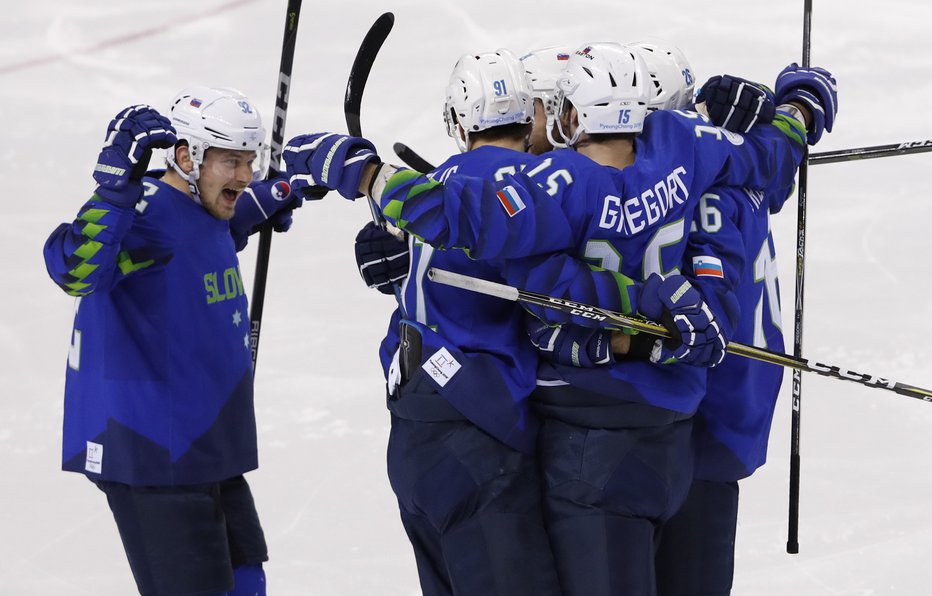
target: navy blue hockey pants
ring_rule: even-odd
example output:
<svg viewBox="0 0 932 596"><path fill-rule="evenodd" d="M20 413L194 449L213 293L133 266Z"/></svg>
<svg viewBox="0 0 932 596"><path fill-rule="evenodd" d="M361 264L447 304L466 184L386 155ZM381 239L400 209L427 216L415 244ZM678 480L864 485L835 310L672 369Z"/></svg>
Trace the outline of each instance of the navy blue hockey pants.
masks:
<svg viewBox="0 0 932 596"><path fill-rule="evenodd" d="M727 596L731 592L734 568L734 555L739 491L737 482L720 482L694 480L684 506L663 526L656 562L658 589L660 596Z"/></svg>
<svg viewBox="0 0 932 596"><path fill-rule="evenodd" d="M261 563L268 560L266 543L249 486L243 475L219 482L190 486L137 487L108 481L94 481L106 495L117 525L139 592L144 596L164 596L246 594L235 589L235 583L265 586Z"/></svg>
<svg viewBox="0 0 932 596"><path fill-rule="evenodd" d="M686 497L692 477L691 419L644 427L603 429L573 424L553 418L546 418L539 439L539 455L545 479L545 516L563 591L566 596L655 596L656 592L654 558L657 534L661 524L675 513Z"/></svg>
<svg viewBox="0 0 932 596"><path fill-rule="evenodd" d="M465 419L428 421L402 418L393 413L387 456L389 480L398 499L402 522L413 547L422 591L425 596L546 596L559 594L553 559L542 516L540 475L535 458L506 446ZM451 418L457 417L450 407ZM444 401L438 394L433 399Z"/></svg>

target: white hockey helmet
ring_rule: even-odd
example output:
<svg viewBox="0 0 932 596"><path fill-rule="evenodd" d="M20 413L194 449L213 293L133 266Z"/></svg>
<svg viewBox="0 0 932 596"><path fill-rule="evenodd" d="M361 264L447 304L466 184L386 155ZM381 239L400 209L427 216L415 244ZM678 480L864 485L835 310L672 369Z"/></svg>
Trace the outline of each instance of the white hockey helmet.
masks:
<svg viewBox="0 0 932 596"><path fill-rule="evenodd" d="M559 131L569 146L573 146L583 132L591 135L616 133L640 133L647 111L647 105L652 96L652 85L647 67L640 55L630 48L614 42L601 42L583 45L572 54L558 81L562 110L565 101L569 101L577 110L579 125L572 137L568 137L559 121Z"/></svg>
<svg viewBox="0 0 932 596"><path fill-rule="evenodd" d="M568 62L574 48L567 46L555 46L532 51L520 58L525 70L531 89L532 97L542 101L547 115L556 115L557 109L558 80L561 73Z"/></svg>
<svg viewBox="0 0 932 596"><path fill-rule="evenodd" d="M667 43L656 42L636 42L631 44L640 54L647 65L654 87L653 99L649 103L648 107L649 111L668 109L682 109L692 104L695 87L695 77L688 61L683 53L679 48Z"/></svg>
<svg viewBox="0 0 932 596"><path fill-rule="evenodd" d="M533 97L522 64L512 52L506 49L500 49L495 52L465 55L458 60L451 74L446 91L444 114L448 134L456 140L461 152L467 150L469 133L510 124L525 124L533 121ZM466 140L461 139L457 126L461 126L466 134Z"/></svg>
<svg viewBox="0 0 932 596"><path fill-rule="evenodd" d="M547 139L553 147L564 147L563 143L553 138L553 130L555 121L558 116L558 80L574 49L569 46L555 46L531 51L520 58L525 70L530 86L533 98L541 100L546 118L546 131Z"/></svg>
<svg viewBox="0 0 932 596"><path fill-rule="evenodd" d="M269 160L269 147L266 141L266 134L257 108L241 93L235 89L195 86L181 90L172 101L169 116L179 141L187 141L194 169L186 175L176 163L173 150L168 150L168 162L179 174L189 182L193 192L197 193L196 184L206 151L210 148L221 148L245 151L255 151L257 155L253 163L253 179L258 180L265 176Z"/></svg>

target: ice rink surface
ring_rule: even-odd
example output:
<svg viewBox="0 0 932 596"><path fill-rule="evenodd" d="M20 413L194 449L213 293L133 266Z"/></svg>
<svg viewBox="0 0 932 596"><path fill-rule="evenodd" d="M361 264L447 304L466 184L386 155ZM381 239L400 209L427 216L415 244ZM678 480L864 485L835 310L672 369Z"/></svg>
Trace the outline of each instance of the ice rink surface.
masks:
<svg viewBox="0 0 932 596"><path fill-rule="evenodd" d="M123 596L136 591L104 496L81 476L59 472L63 383L73 304L46 276L40 249L56 224L71 219L94 187L90 175L109 119L126 104L149 103L163 110L177 90L193 84L239 87L271 121L286 3L281 0L118 2L111 0L37 0L9 4L0 23L0 106L3 116L0 173L8 197L0 203L4 282L0 328L0 586L7 595ZM363 287L355 268L351 242L369 210L333 195L298 211L292 232L274 238L256 387L261 467L249 476L271 548L269 592L276 595L407 596L419 593L414 563L383 468L388 424L376 351L392 307L391 299ZM612 40L665 39L684 49L700 82L721 71L767 82L801 54L802 1L723 0L705 5L681 0L638 3L529 1L348 1L303 4L286 134L345 129L341 104L347 75L362 34L382 11L393 10L397 23L373 69L363 104L362 127L389 161L393 141L402 141L436 163L457 149L442 127L441 108L445 81L458 55L507 47L518 53L550 45ZM806 375L803 384L801 554L785 554L790 414L788 372L771 437L770 462L742 485L735 595L855 596L928 593L932 580L932 462L929 455L932 404L849 383ZM932 388L932 300L927 256L932 249L932 154L811 167L808 206L804 356ZM835 132L824 137L818 151L932 138L928 99L932 94L932 4L918 0L893 0L883 3L815 0L811 60L830 69L839 81L840 109ZM792 345L796 227L795 200L775 220L787 340ZM256 242L240 256L250 286Z"/></svg>

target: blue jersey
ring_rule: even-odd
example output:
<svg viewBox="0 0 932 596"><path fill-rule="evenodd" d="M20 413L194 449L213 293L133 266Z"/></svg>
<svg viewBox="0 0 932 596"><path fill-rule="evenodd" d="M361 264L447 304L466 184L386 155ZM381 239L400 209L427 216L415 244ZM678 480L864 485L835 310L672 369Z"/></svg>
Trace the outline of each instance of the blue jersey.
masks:
<svg viewBox="0 0 932 596"><path fill-rule="evenodd" d="M703 290L705 280L716 279L716 259L707 255L720 255L723 248L732 254L738 249L744 253L738 260L740 266L734 273L726 264L727 276L736 275L736 296L742 312L732 337L734 341L780 352L784 352L777 273L773 241L769 224L769 210L778 211L788 195L787 190L768 194L747 189L721 188L705 194L695 220L696 235L706 241L694 243L695 250L686 261ZM696 444L696 475L697 479L730 482L746 477L764 463L772 418L784 371L779 366L729 354L722 363L708 372L707 393L699 406L695 428ZM725 256L723 260L735 261L733 257Z"/></svg>
<svg viewBox="0 0 932 596"><path fill-rule="evenodd" d="M411 260L409 274L400 288L400 310L392 317L391 328L379 351L386 372L398 342L397 322L402 319L415 323L422 335L423 349L422 359L427 359L443 347L462 367L448 384L436 386L437 391L474 424L505 443L522 451L533 452L538 424L529 411L527 400L535 385L537 361L536 352L523 330L523 310L515 303L431 282L425 277L429 268L436 267L500 283L504 281L496 262L471 260L463 251L438 250L414 236L409 237ZM445 179L452 175L482 176L494 180L515 172L532 159L531 155L495 146L484 146L452 157L432 172L434 179Z"/></svg>
<svg viewBox="0 0 932 596"><path fill-rule="evenodd" d="M66 372L63 440L63 468L95 478L135 485L175 485L211 482L239 475L258 466L247 301L228 223L215 218L186 195L158 180L145 178L145 195L134 210L117 207L94 197L83 207L74 223L60 225L47 240L44 252L48 273L68 293L76 296L73 336Z"/></svg>
<svg viewBox="0 0 932 596"><path fill-rule="evenodd" d="M463 248L474 258L509 259L504 270L508 282L521 288L627 312L636 310L629 280L643 280L653 272L665 274L678 270L685 256L687 232L703 191L720 183L769 189L790 187L805 144L797 121L778 115L777 126L759 126L744 138L711 126L698 114L660 111L649 115L635 145L636 162L623 170L602 166L568 149L547 154L499 183L454 175L441 185L404 172L392 177L380 201L387 218L433 245ZM569 384L614 401L644 403L684 413L693 413L705 391L705 370L681 365L659 366L644 362L628 362L607 368L582 369L544 362L539 369L542 383ZM592 325L592 321L541 308L533 312L550 322Z"/></svg>

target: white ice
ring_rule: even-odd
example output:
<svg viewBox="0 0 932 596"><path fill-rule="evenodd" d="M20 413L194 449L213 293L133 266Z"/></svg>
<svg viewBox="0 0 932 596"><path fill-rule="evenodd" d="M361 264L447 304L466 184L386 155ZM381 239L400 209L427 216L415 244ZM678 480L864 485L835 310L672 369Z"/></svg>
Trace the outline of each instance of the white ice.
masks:
<svg viewBox="0 0 932 596"><path fill-rule="evenodd" d="M70 220L94 187L90 175L108 120L123 106L144 102L163 109L177 90L196 83L239 87L254 99L267 117L272 114L285 9L284 0L118 2L111 0L5 2L0 29L0 176L8 194L0 206L3 293L0 326L0 590L19 596L55 594L110 596L136 593L104 496L81 476L59 471L63 382L73 303L49 281L40 255L44 239L59 222ZM368 217L367 207L332 196L298 211L293 231L274 239L256 386L261 468L249 475L272 550L267 569L271 595L417 595L416 571L383 468L388 424L376 351L392 300L364 288L355 269L351 240ZM435 163L456 150L441 121L442 90L459 54L508 47L517 52L560 43L661 37L682 47L701 80L722 71L770 82L784 65L801 57L802 1L641 2L491 1L348 1L304 4L285 135L343 128L342 98L351 60L367 27L384 10L394 10L397 23L372 72L362 108L362 128L389 160L393 141L403 141ZM807 375L803 379L802 495L799 556L785 554L790 412L788 373L771 437L770 462L742 485L735 595L910 595L930 593L932 540L932 404L859 385ZM932 155L918 155L810 168L807 233L804 356L926 387L932 386L930 280L922 265L932 249ZM836 129L816 151L931 138L927 101L932 94L932 4L918 0L862 1L819 0L812 18L812 61L831 69L839 81L841 107ZM792 346L796 228L795 201L775 220L786 331ZM247 279L253 278L254 245L241 258Z"/></svg>

